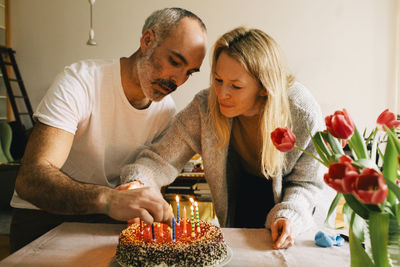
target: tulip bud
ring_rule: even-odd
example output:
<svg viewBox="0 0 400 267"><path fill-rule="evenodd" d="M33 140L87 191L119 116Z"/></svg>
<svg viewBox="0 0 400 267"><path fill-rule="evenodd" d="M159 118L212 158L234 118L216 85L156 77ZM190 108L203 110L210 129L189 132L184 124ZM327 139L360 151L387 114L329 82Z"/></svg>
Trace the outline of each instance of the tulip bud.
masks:
<svg viewBox="0 0 400 267"><path fill-rule="evenodd" d="M288 152L292 150L293 149L296 142L296 137L290 128L286 127L284 128L276 128L271 134L271 139L274 145L279 151L284 152Z"/></svg>
<svg viewBox="0 0 400 267"><path fill-rule="evenodd" d="M355 129L355 126L346 109L343 109L343 111L337 111L332 115L326 117L325 120L326 125L327 129L330 133L333 136L340 139L348 139L353 133Z"/></svg>
<svg viewBox="0 0 400 267"><path fill-rule="evenodd" d="M352 165L352 159L345 155L344 155L339 158L339 162L333 163L329 166L329 171L324 176L324 182L337 191L341 193L351 193L353 190L353 184L358 176L360 171Z"/></svg>
<svg viewBox="0 0 400 267"><path fill-rule="evenodd" d="M381 126L386 125L389 129L396 128L400 126L400 121L398 120L396 120L396 118L395 114L389 111L389 109L386 109L380 114L377 120L377 124Z"/></svg>

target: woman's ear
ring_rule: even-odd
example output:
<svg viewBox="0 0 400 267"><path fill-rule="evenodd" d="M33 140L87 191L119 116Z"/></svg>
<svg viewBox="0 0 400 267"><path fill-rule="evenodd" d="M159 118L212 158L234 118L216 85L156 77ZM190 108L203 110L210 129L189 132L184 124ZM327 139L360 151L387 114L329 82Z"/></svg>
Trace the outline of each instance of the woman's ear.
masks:
<svg viewBox="0 0 400 267"><path fill-rule="evenodd" d="M267 90L265 88L261 88L260 92L259 93L260 96L267 96L268 94Z"/></svg>
<svg viewBox="0 0 400 267"><path fill-rule="evenodd" d="M141 39L140 40L140 49L142 53L145 53L148 49L152 47L153 42L155 41L155 37L154 33L152 29L147 29L142 35Z"/></svg>

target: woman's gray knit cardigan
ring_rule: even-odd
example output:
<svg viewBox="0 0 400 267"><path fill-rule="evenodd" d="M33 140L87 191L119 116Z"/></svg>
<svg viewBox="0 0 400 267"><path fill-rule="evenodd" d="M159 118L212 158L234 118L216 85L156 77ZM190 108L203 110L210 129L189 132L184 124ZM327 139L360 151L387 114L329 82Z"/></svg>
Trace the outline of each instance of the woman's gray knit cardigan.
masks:
<svg viewBox="0 0 400 267"><path fill-rule="evenodd" d="M212 125L208 113L208 98L209 90L207 89L198 93L187 107L177 114L171 126L160 139L150 147L141 151L135 163L125 166L121 173L121 183L126 183L134 179L141 180L144 184L160 188L171 183L177 176L187 161L196 153L202 155L205 177L210 187L214 206L220 225L224 227L231 226L230 219L234 218L233 214L236 201L240 201L240 197L236 193L233 176L235 175L234 166L237 166L228 154L229 146L219 149L217 147L217 140L213 132ZM268 214L265 226L269 227L274 220L280 217L287 218L295 224L297 232L301 232L310 226L312 222L312 215L315 209L318 196L323 187L323 167L320 163L296 149L286 153L287 166L282 170L282 176L272 177L275 206ZM297 82L289 90L290 107L292 122L292 129L297 138L296 144L314 154L314 148L306 128L307 123L313 133L321 129L323 123L320 109L314 98L304 86Z"/></svg>

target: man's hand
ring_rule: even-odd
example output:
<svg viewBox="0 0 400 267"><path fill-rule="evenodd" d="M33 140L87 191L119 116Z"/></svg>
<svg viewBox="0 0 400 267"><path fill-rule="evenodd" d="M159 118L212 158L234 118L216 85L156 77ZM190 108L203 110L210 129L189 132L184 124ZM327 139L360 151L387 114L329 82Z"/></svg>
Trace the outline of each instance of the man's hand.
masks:
<svg viewBox="0 0 400 267"><path fill-rule="evenodd" d="M283 218L279 218L273 222L271 226L271 231L273 244L273 248L276 249L288 248L294 244L295 234L295 228L293 224L287 219Z"/></svg>
<svg viewBox="0 0 400 267"><path fill-rule="evenodd" d="M113 189L106 204L106 214L115 219L125 221L129 221L130 219L140 217L146 224L150 224L154 222L162 222L172 226L172 217L173 215L168 203L164 199L159 191L149 187L143 187L130 190Z"/></svg>

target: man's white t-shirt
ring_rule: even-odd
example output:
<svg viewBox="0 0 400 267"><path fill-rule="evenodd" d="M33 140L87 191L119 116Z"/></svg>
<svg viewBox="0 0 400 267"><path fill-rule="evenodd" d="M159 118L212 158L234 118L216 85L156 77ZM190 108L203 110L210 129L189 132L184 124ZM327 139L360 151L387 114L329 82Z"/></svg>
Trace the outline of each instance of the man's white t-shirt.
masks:
<svg viewBox="0 0 400 267"><path fill-rule="evenodd" d="M86 60L74 64L65 68L63 73L59 74L40 103L34 115L35 119L44 124L67 131L75 135L70 153L61 170L73 179L83 182L113 187L119 184L120 169L126 164L133 162L141 146L148 145L166 129L175 113L175 105L171 96L166 96L161 102L152 102L147 109L139 110L134 108L129 102L125 95L122 87L119 60ZM10 205L17 208L37 208L24 200L21 200L15 192Z"/></svg>

